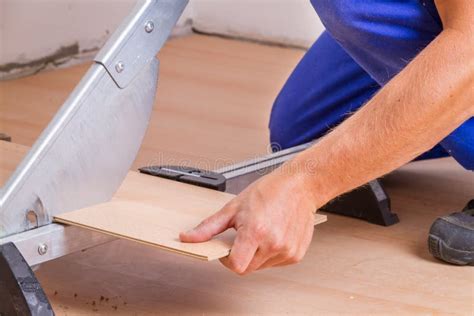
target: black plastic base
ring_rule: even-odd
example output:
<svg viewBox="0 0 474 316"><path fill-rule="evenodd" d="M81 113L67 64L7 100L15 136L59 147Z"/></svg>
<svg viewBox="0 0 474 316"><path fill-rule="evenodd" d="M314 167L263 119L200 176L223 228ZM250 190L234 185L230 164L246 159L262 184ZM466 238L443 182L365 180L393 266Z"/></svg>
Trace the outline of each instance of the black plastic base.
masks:
<svg viewBox="0 0 474 316"><path fill-rule="evenodd" d="M344 194L325 205L322 209L324 211L359 218L378 225L389 226L399 222L399 219L397 215L391 212L390 198L389 198L382 185L379 180L374 180L366 185L358 188L348 193Z"/></svg>
<svg viewBox="0 0 474 316"><path fill-rule="evenodd" d="M13 243L0 245L0 316L30 315L47 316L54 315L52 308L39 282L36 278L33 272L21 254Z"/></svg>

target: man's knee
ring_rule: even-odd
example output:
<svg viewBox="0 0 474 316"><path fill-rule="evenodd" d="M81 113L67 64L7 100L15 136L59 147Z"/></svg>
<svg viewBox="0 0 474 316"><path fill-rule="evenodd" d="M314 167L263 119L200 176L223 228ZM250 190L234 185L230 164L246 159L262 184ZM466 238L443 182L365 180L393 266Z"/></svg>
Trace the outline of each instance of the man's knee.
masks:
<svg viewBox="0 0 474 316"><path fill-rule="evenodd" d="M358 20L357 13L354 7L354 1L340 0L310 0L322 22L329 33L340 42L343 42L346 36L350 36L356 28L357 20Z"/></svg>
<svg viewBox="0 0 474 316"><path fill-rule="evenodd" d="M273 105L273 106L269 122L270 142L271 142L273 151L277 151L280 149L288 148L293 146L291 129L290 125L291 121L289 110L289 105L286 101L284 97L282 97L280 93Z"/></svg>

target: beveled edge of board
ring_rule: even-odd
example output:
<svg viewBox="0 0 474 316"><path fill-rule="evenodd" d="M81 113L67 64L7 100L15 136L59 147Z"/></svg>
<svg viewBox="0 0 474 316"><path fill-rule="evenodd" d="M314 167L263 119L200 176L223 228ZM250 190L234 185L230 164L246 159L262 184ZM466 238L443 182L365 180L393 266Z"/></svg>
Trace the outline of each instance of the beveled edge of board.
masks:
<svg viewBox="0 0 474 316"><path fill-rule="evenodd" d="M321 224L325 222L327 222L327 216L325 215L319 214L315 213L317 214L314 214L314 224L315 226Z"/></svg>
<svg viewBox="0 0 474 316"><path fill-rule="evenodd" d="M228 256L230 252L230 249L225 252L219 253L213 256L200 255L193 253L158 244L144 241L139 239L124 235L116 233L109 232L104 230L87 225L81 224L75 222L54 217L54 222L62 224L74 226L94 231L100 233L119 238L135 242L167 251L174 253L183 255L197 259L205 261L211 261Z"/></svg>

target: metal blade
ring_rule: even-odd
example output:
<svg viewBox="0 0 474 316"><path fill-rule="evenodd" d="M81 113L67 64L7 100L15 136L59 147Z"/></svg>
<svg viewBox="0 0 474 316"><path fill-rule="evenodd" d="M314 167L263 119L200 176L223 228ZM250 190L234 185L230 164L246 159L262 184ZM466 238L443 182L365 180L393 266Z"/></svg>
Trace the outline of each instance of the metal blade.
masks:
<svg viewBox="0 0 474 316"><path fill-rule="evenodd" d="M122 182L135 158L146 130L153 106L158 76L158 62L155 58L135 79L126 89L120 89L109 75L102 65L94 64L69 98L39 138L3 189L0 204L0 237L50 223L54 214L84 207L109 200ZM36 218L31 222L27 219L28 211Z"/></svg>

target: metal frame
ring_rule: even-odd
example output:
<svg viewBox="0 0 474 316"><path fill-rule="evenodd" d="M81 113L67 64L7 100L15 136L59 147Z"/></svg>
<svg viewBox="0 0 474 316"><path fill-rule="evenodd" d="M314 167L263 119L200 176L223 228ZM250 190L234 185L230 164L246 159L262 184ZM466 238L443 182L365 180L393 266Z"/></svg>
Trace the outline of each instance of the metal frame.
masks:
<svg viewBox="0 0 474 316"><path fill-rule="evenodd" d="M229 193L237 194L247 187L248 185L264 175L269 173L286 161L289 160L315 143L315 142L308 143L293 147L253 159L242 162L215 170L213 172L223 175L226 179L226 187L225 191Z"/></svg>
<svg viewBox="0 0 474 316"><path fill-rule="evenodd" d="M144 1L139 1L132 11L110 38L95 58L95 61L103 65L120 88L124 88L128 86L144 67L153 60L168 38L172 30L187 4L188 0L148 0Z"/></svg>
<svg viewBox="0 0 474 316"><path fill-rule="evenodd" d="M0 239L0 245L5 244L10 242L14 243L25 259L28 264L33 267L40 264L69 254L87 249L115 240L116 238L107 235L76 227L52 223L42 227Z"/></svg>

